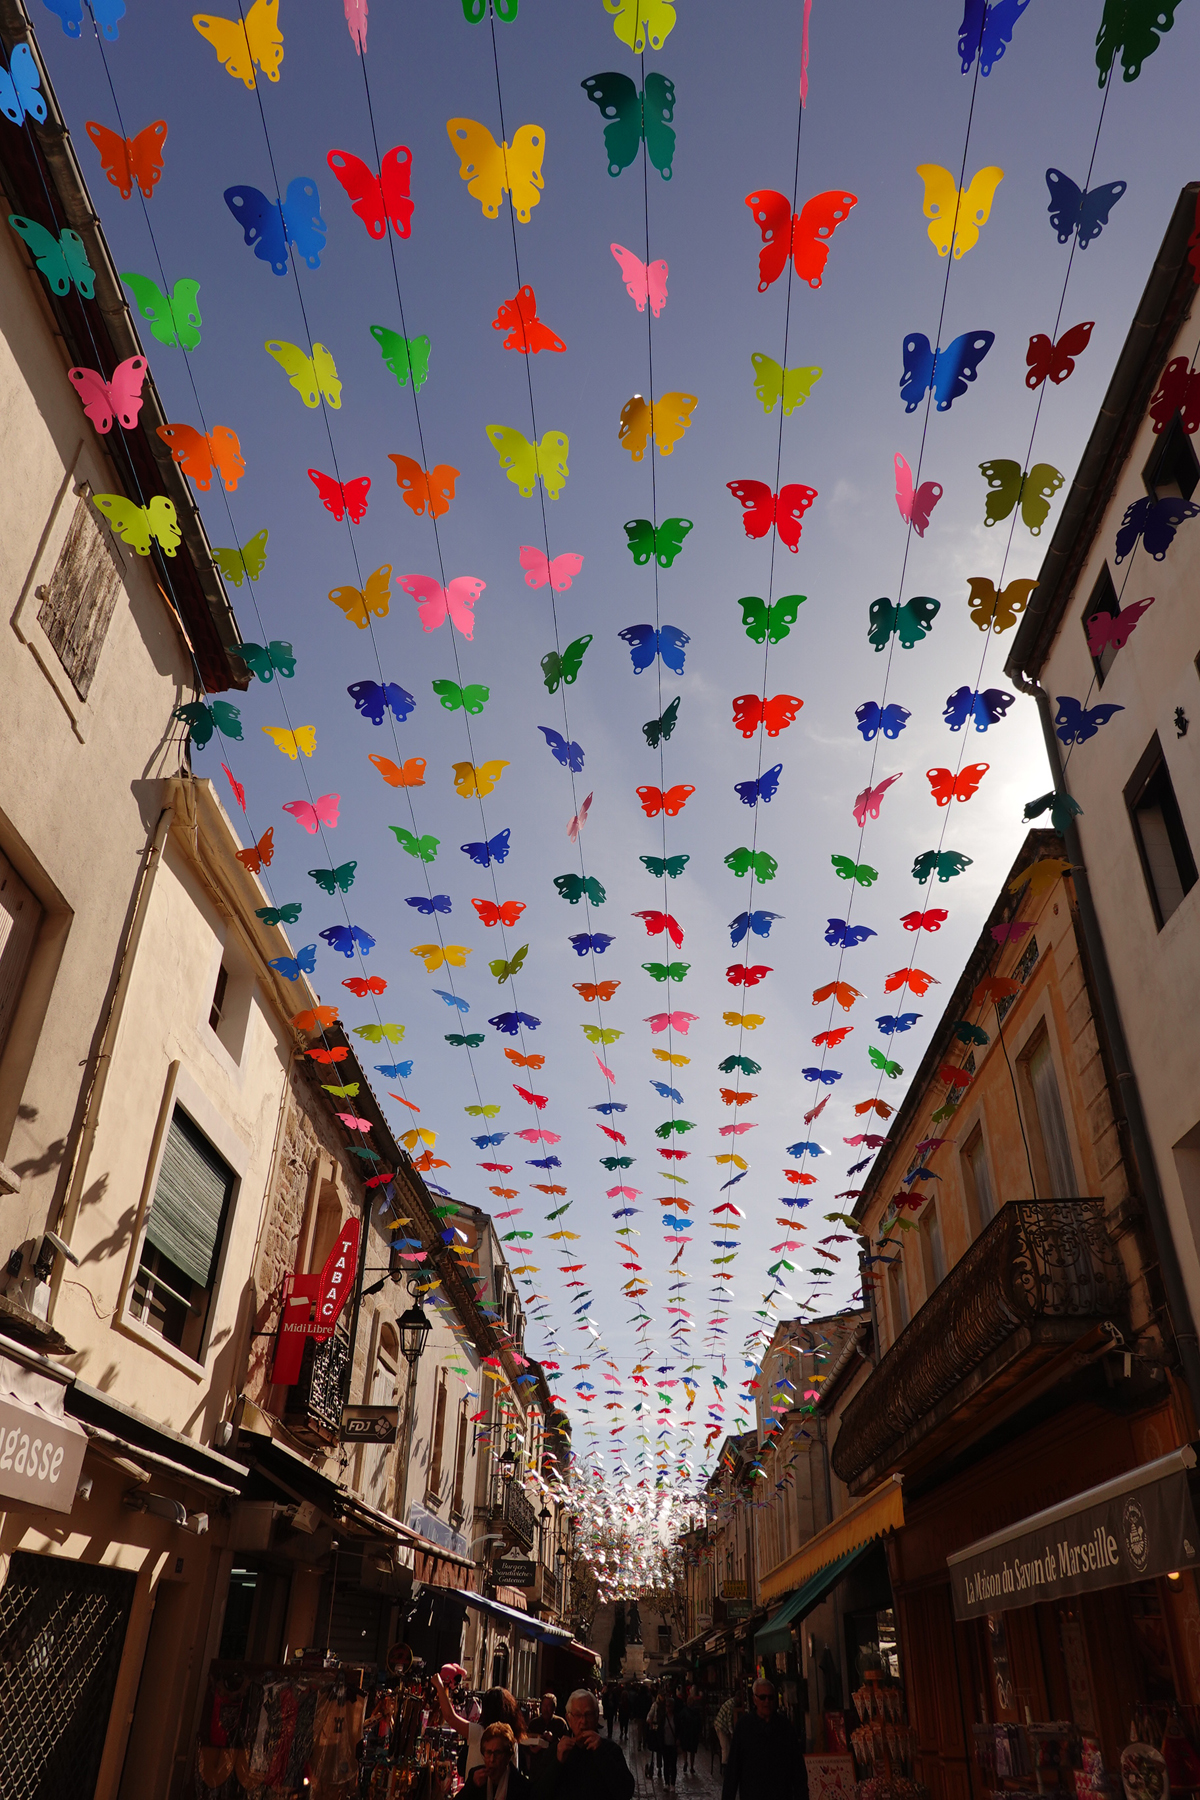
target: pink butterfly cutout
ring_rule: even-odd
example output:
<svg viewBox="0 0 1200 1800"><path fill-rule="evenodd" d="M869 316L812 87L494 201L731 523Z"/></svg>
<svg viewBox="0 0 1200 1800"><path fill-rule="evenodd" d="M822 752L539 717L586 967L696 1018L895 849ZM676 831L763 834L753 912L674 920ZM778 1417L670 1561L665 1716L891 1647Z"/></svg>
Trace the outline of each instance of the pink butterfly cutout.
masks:
<svg viewBox="0 0 1200 1800"><path fill-rule="evenodd" d="M932 481L923 482L914 494L912 471L907 461L901 453L894 456L896 502L902 517L922 538L929 523L932 510L944 493L941 485Z"/></svg>
<svg viewBox="0 0 1200 1800"><path fill-rule="evenodd" d="M352 1114L338 1112L337 1116L349 1132L368 1133L372 1128L372 1121L361 1119Z"/></svg>
<svg viewBox="0 0 1200 1800"><path fill-rule="evenodd" d="M619 1196L633 1199L639 1196L641 1191L630 1187L622 1186L618 1186L606 1191L606 1197L610 1198Z"/></svg>
<svg viewBox="0 0 1200 1800"><path fill-rule="evenodd" d="M603 1062L597 1054L595 1059L599 1067L607 1080L615 1083L616 1079L615 1075Z"/></svg>
<svg viewBox="0 0 1200 1800"><path fill-rule="evenodd" d="M445 589L431 577L418 574L405 574L395 578L397 586L414 598L417 604L423 629L427 632L437 629L448 616L461 634L469 640L473 638L474 618L472 608L487 584L480 578L462 576L452 579Z"/></svg>
<svg viewBox="0 0 1200 1800"><path fill-rule="evenodd" d="M653 316L658 317L667 300L668 263L661 259L648 264L623 246L613 243L610 248L620 267L628 292L640 312L644 311L648 298Z"/></svg>
<svg viewBox="0 0 1200 1800"><path fill-rule="evenodd" d="M344 0L344 11L350 34L356 45L357 52L360 56L366 52L367 44L368 0Z"/></svg>
<svg viewBox="0 0 1200 1800"><path fill-rule="evenodd" d="M1022 921L1015 921L991 927L991 934L998 943L1003 944L1009 941L1017 941L1034 927L1030 922Z"/></svg>
<svg viewBox="0 0 1200 1800"><path fill-rule="evenodd" d="M805 1125L810 1124L820 1113L828 1103L830 1095L826 1095L815 1107L803 1116L803 1121Z"/></svg>
<svg viewBox="0 0 1200 1800"><path fill-rule="evenodd" d="M282 809L292 814L310 835L317 832L319 825L335 828L338 823L340 794L331 793L318 797L315 803L299 801L284 804Z"/></svg>
<svg viewBox="0 0 1200 1800"><path fill-rule="evenodd" d="M579 831L586 822L592 800L593 794L589 793L580 807L579 811L572 819L567 828L569 839L574 843L577 839Z"/></svg>
<svg viewBox="0 0 1200 1800"><path fill-rule="evenodd" d="M648 1017L645 1021L650 1024L653 1033L660 1033L669 1026L686 1036L692 1023L700 1016L680 1011L667 1013L659 1013Z"/></svg>
<svg viewBox="0 0 1200 1800"><path fill-rule="evenodd" d="M853 816L861 830L865 825L867 815L874 819L879 819L881 801L888 788L900 777L901 772L886 779L874 787L867 787L857 796L853 809Z"/></svg>
<svg viewBox="0 0 1200 1800"><path fill-rule="evenodd" d="M549 1144L554 1144L561 1141L561 1134L533 1128L528 1128L514 1133L518 1138L529 1143L535 1143L540 1140Z"/></svg>
<svg viewBox="0 0 1200 1800"><path fill-rule="evenodd" d="M1123 608L1115 615L1103 611L1094 613L1087 620L1088 647L1092 656L1098 658L1108 646L1118 651L1124 647L1143 614L1154 602L1154 597L1149 597Z"/></svg>
<svg viewBox="0 0 1200 1800"><path fill-rule="evenodd" d="M242 811L246 812L245 786L235 778L232 772L226 764L222 763L222 767L230 782L236 800Z"/></svg>
<svg viewBox="0 0 1200 1800"><path fill-rule="evenodd" d="M550 561L544 550L532 546L524 545L519 548L519 560L528 586L536 589L549 583L557 592L570 588L573 577L579 573L583 565L583 556L576 553L561 553Z"/></svg>
<svg viewBox="0 0 1200 1800"><path fill-rule="evenodd" d="M751 1129L757 1128L753 1122L739 1121L719 1128L719 1135L739 1135Z"/></svg>
<svg viewBox="0 0 1200 1800"><path fill-rule="evenodd" d="M111 430L114 414L128 431L136 425L142 402L142 385L149 366L143 356L133 356L119 363L108 382L95 369L80 367L70 368L68 375L80 396L86 414L100 434L106 434Z"/></svg>

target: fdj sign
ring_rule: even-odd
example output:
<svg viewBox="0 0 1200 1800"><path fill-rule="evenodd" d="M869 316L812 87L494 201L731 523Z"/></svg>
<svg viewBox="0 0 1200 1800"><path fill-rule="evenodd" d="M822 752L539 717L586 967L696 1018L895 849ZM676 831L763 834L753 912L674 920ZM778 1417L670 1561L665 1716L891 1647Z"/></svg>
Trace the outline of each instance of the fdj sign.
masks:
<svg viewBox="0 0 1200 1800"><path fill-rule="evenodd" d="M354 1284L359 1246L360 1221L353 1217L344 1224L322 1270L316 1274L293 1273L285 1278L283 1306L272 1376L273 1383L290 1386L299 1381L305 1340L310 1336L320 1342L330 1338Z"/></svg>
<svg viewBox="0 0 1200 1800"><path fill-rule="evenodd" d="M394 1444L398 1435L399 1406L348 1406L343 1408L341 1424L341 1438L343 1442L366 1443L385 1445Z"/></svg>

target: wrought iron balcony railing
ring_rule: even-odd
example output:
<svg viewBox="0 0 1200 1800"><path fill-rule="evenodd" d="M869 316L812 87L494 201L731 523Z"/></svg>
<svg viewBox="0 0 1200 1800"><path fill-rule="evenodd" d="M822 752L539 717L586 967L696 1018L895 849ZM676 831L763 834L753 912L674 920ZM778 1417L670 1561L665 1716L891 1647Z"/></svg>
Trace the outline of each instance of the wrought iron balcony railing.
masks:
<svg viewBox="0 0 1200 1800"><path fill-rule="evenodd" d="M1124 1271L1106 1227L1102 1200L1013 1201L1005 1205L925 1302L845 1408L830 1459L838 1477L857 1493L896 1468L941 1426L995 1406L1001 1390L1013 1391L1024 1376L1095 1326L1123 1320L1128 1309Z"/></svg>
<svg viewBox="0 0 1200 1800"><path fill-rule="evenodd" d="M288 1390L285 1417L290 1427L301 1436L312 1436L322 1442L336 1437L340 1429L344 1401L345 1379L349 1356L349 1333L337 1329L332 1337L320 1342L310 1338L305 1344L299 1381Z"/></svg>
<svg viewBox="0 0 1200 1800"><path fill-rule="evenodd" d="M532 1548L538 1523L536 1513L523 1487L517 1481L511 1481L503 1486L500 1504L493 1508L493 1520L500 1521L507 1525L511 1533L527 1550Z"/></svg>

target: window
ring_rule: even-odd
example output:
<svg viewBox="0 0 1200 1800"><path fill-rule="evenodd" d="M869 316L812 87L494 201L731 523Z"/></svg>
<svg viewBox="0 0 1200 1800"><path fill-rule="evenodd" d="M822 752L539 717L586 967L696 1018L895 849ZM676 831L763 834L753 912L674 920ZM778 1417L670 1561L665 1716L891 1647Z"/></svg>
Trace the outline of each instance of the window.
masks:
<svg viewBox="0 0 1200 1800"><path fill-rule="evenodd" d="M81 699L87 699L121 585L121 576L108 545L95 520L88 498L80 499L53 573L42 595L38 620Z"/></svg>
<svg viewBox="0 0 1200 1800"><path fill-rule="evenodd" d="M1143 480L1148 491L1156 498L1174 496L1189 500L1200 480L1200 464L1190 438L1184 429L1178 411L1158 440L1143 471Z"/></svg>
<svg viewBox="0 0 1200 1800"><path fill-rule="evenodd" d="M20 879L7 859L0 852L0 1048L1 1052L17 1007L43 914L42 910L31 891Z"/></svg>
<svg viewBox="0 0 1200 1800"><path fill-rule="evenodd" d="M144 1242L131 1303L131 1315L198 1360L200 1356L235 1175L183 1111L176 1106L170 1125L155 1192L147 1217Z"/></svg>
<svg viewBox="0 0 1200 1800"><path fill-rule="evenodd" d="M460 1402L456 1439L454 1478L451 1505L452 1522L460 1522L464 1515L464 1492L468 1431L467 1401Z"/></svg>
<svg viewBox="0 0 1200 1800"><path fill-rule="evenodd" d="M926 1206L920 1220L920 1236L927 1297L944 1278L947 1272L944 1245L936 1205L932 1202Z"/></svg>
<svg viewBox="0 0 1200 1800"><path fill-rule="evenodd" d="M1077 1188L1064 1114L1049 1039L1044 1033L1027 1061L1029 1081L1032 1089L1050 1186L1049 1198L1076 1197Z"/></svg>
<svg viewBox="0 0 1200 1800"><path fill-rule="evenodd" d="M228 987L229 974L223 962L218 971L208 1024L213 1031L217 1031L220 1025Z"/></svg>
<svg viewBox="0 0 1200 1800"><path fill-rule="evenodd" d="M1081 623L1086 637L1090 620L1097 614L1104 613L1116 617L1120 610L1120 604L1110 570L1106 561L1093 587L1091 595L1082 615ZM1092 658L1098 684L1102 686L1117 654L1116 648L1110 642L1103 650L1100 656Z"/></svg>
<svg viewBox="0 0 1200 1800"><path fill-rule="evenodd" d="M888 1271L890 1309L893 1327L893 1337L898 1336L908 1325L910 1318L904 1274L902 1257L898 1257Z"/></svg>
<svg viewBox="0 0 1200 1800"><path fill-rule="evenodd" d="M979 1228L985 1227L996 1214L996 1207L986 1149L981 1128L977 1127L966 1145L963 1155L968 1192L973 1193Z"/></svg>
<svg viewBox="0 0 1200 1800"><path fill-rule="evenodd" d="M1160 743L1156 734L1124 791L1157 926L1160 931L1197 881L1197 870Z"/></svg>
<svg viewBox="0 0 1200 1800"><path fill-rule="evenodd" d="M436 1396L431 1450L427 1480L427 1498L436 1502L440 1496L447 1399L447 1389L445 1375L443 1372L439 1378Z"/></svg>

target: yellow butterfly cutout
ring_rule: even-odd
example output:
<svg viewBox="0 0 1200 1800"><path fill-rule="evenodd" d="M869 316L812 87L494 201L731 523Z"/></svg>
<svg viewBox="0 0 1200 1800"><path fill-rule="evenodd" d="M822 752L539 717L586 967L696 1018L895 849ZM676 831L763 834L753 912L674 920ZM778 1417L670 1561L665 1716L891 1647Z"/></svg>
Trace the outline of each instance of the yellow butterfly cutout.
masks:
<svg viewBox="0 0 1200 1800"><path fill-rule="evenodd" d="M655 1047L652 1053L658 1060L678 1066L684 1066L690 1063L690 1057L676 1053L671 1052Z"/></svg>
<svg viewBox="0 0 1200 1800"><path fill-rule="evenodd" d="M1072 867L1070 861L1060 858L1044 858L1028 866L1008 883L1008 891L1017 894L1028 882L1031 898L1035 904L1051 889L1059 878L1069 872Z"/></svg>
<svg viewBox="0 0 1200 1800"><path fill-rule="evenodd" d="M245 15L245 22L204 14L193 15L193 25L213 46L221 62L231 76L242 81L252 91L256 84L254 69L256 63L270 82L277 82L284 53L284 41L277 20L279 0L255 0Z"/></svg>
<svg viewBox="0 0 1200 1800"><path fill-rule="evenodd" d="M980 226L987 222L995 192L1004 175L1003 169L989 165L978 170L969 185L960 193L950 172L939 165L918 165L916 172L924 182L924 215L931 220L927 234L942 258L949 253L953 244L954 259L959 259L977 243Z"/></svg>
<svg viewBox="0 0 1200 1800"><path fill-rule="evenodd" d="M436 1143L437 1133L426 1128L413 1128L400 1135L400 1142L408 1149L415 1148L419 1141L431 1149Z"/></svg>
<svg viewBox="0 0 1200 1800"><path fill-rule="evenodd" d="M490 1119L495 1117L501 1109L499 1104L481 1105L466 1105L464 1109L468 1116L485 1118Z"/></svg>
<svg viewBox="0 0 1200 1800"><path fill-rule="evenodd" d="M614 34L638 55L644 50L647 35L652 49L658 51L676 23L674 7L677 0L604 0L605 11L616 15L613 22Z"/></svg>
<svg viewBox="0 0 1200 1800"><path fill-rule="evenodd" d="M261 730L272 739L278 749L291 760L295 761L299 751L309 758L315 753L316 741L316 726L301 726L292 730L276 727L263 726Z"/></svg>
<svg viewBox="0 0 1200 1800"><path fill-rule="evenodd" d="M641 461L649 438L652 433L661 455L669 455L691 424L691 414L699 402L696 396L672 390L660 396L652 408L640 395L633 396L622 409L619 439L630 451L633 462Z"/></svg>
<svg viewBox="0 0 1200 1800"><path fill-rule="evenodd" d="M510 193L513 208L520 222L528 222L532 208L537 205L544 185L541 170L546 135L540 126L526 124L516 131L512 144L498 144L485 125L463 116L447 120L447 130L452 147L460 160L460 178L468 182L468 192L480 202L485 217L497 218L505 191Z"/></svg>
<svg viewBox="0 0 1200 1800"><path fill-rule="evenodd" d="M794 409L804 404L811 395L811 391L824 372L818 365L784 369L778 362L763 353L755 352L750 356L755 373L755 392L766 413L770 414L782 398L784 416L790 415Z"/></svg>
<svg viewBox="0 0 1200 1800"><path fill-rule="evenodd" d="M730 1164L744 1170L748 1167L746 1160L736 1153L727 1153L714 1156L714 1160L719 1164Z"/></svg>
<svg viewBox="0 0 1200 1800"><path fill-rule="evenodd" d="M552 430L545 432L539 445L532 444L518 430L500 425L488 425L485 430L499 457L501 470L518 488L523 497L531 497L540 474L547 495L552 499L558 498L568 477L569 438L564 432Z"/></svg>
<svg viewBox="0 0 1200 1800"><path fill-rule="evenodd" d="M970 617L981 630L986 631L991 627L998 634L1014 625L1018 614L1024 611L1030 596L1037 583L1036 579L1024 578L1013 579L999 594L990 578L970 577L969 582L970 595L969 600Z"/></svg>
<svg viewBox="0 0 1200 1800"><path fill-rule="evenodd" d="M499 780L504 769L510 766L508 762L493 760L477 766L467 761L453 764L455 790L461 797L468 799L477 795L485 797L491 794Z"/></svg>
<svg viewBox="0 0 1200 1800"><path fill-rule="evenodd" d="M725 1024L732 1026L743 1026L747 1029L753 1030L765 1022L765 1015L741 1014L733 1012L724 1012L723 1017Z"/></svg>
<svg viewBox="0 0 1200 1800"><path fill-rule="evenodd" d="M472 951L467 947L449 944L444 946L431 944L412 947L411 953L424 959L426 971L433 973L445 963L454 967L465 967L465 959Z"/></svg>
<svg viewBox="0 0 1200 1800"><path fill-rule="evenodd" d="M348 586L329 591L329 599L342 609L348 619L360 629L366 628L369 622L368 615L383 619L389 612L392 565L382 565L368 577L365 589L361 590L352 586Z"/></svg>
<svg viewBox="0 0 1200 1800"><path fill-rule="evenodd" d="M321 343L314 343L311 358L297 345L281 340L268 340L264 347L284 370L307 408L317 408L322 394L331 409L340 409L341 382L331 353Z"/></svg>
<svg viewBox="0 0 1200 1800"><path fill-rule="evenodd" d="M148 505L143 507L120 495L93 494L93 503L109 520L115 533L141 555L149 555L152 538L158 542L165 555L174 556L181 537L174 505L167 497L159 495L153 496Z"/></svg>

